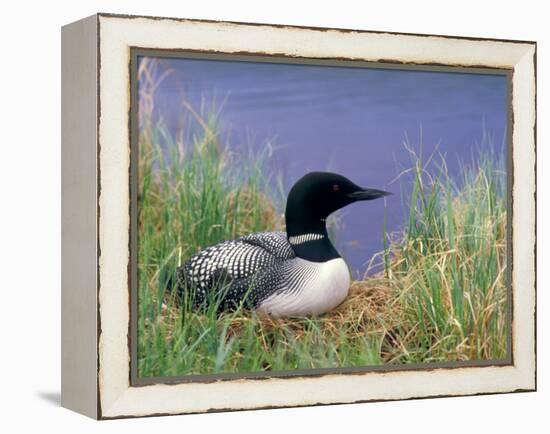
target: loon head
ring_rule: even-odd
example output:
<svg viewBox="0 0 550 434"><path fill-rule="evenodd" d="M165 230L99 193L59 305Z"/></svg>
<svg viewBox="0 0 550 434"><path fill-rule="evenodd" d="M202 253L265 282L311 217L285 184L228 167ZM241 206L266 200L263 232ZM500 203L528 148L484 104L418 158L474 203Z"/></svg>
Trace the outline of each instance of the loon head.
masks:
<svg viewBox="0 0 550 434"><path fill-rule="evenodd" d="M354 202L377 199L392 194L386 191L370 188L363 188L341 175L328 172L310 172L297 181L291 189L288 196L285 213L287 234L291 243L295 246L295 250L300 256L300 252L316 251L304 245L298 248L295 244L301 244L302 241L320 239L314 235L322 235L326 238L326 229L325 220L332 213ZM301 242L292 243L294 239ZM308 238L307 234L315 234Z"/></svg>
<svg viewBox="0 0 550 434"><path fill-rule="evenodd" d="M297 181L291 189L288 196L285 215L292 220L304 220L323 221L333 212L355 202L376 199L389 195L390 193L382 190L360 187L342 175L328 172L310 172Z"/></svg>

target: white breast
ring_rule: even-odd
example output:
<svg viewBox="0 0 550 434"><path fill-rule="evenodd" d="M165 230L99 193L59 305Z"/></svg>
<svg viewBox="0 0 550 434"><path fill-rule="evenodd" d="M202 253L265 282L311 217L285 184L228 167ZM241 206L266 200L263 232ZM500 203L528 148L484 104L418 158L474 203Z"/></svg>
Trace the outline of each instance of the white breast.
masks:
<svg viewBox="0 0 550 434"><path fill-rule="evenodd" d="M342 257L322 263L312 262L295 257L293 267L298 270L297 274L301 278L289 280L289 286L284 290L270 296L261 303L258 309L276 316L300 316L324 313L334 308L342 302L348 294L350 283L350 276L348 267Z"/></svg>

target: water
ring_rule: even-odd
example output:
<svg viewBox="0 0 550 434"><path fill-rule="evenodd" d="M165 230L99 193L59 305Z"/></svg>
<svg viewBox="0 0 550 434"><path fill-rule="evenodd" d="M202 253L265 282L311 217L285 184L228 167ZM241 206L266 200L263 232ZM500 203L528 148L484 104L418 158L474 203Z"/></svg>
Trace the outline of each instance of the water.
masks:
<svg viewBox="0 0 550 434"><path fill-rule="evenodd" d="M403 228L407 211L406 197L410 191L410 177L404 176L393 182L403 170L411 167L410 156L402 144L406 136L417 151L422 140L423 155L429 155L436 146L445 155L451 177L458 177L459 161L470 161L482 146L497 146L499 152L505 152L502 144L507 122L507 85L505 76L497 75L374 69L186 59L163 59L163 64L174 72L162 82L156 93L155 107L165 120L170 131L177 132L183 125L182 96L195 107L217 105L225 139L235 148L250 144L258 149L270 141L276 148L269 162L269 171L282 173L286 193L299 177L312 170L328 170L340 173L362 186L388 190L395 194L387 199L354 204L339 213L339 227L336 234L337 246L356 275L361 274L372 255L383 249L384 225L389 233ZM481 143L484 131L494 138L493 145Z"/></svg>

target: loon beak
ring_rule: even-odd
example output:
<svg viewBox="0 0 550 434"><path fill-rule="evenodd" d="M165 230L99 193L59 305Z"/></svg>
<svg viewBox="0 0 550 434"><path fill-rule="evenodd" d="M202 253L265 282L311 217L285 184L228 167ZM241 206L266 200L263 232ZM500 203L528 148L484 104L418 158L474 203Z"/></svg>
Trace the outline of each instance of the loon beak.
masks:
<svg viewBox="0 0 550 434"><path fill-rule="evenodd" d="M392 194L392 193L381 190L367 188L366 189L359 190L352 193L347 194L348 197L356 201L371 200L387 196Z"/></svg>

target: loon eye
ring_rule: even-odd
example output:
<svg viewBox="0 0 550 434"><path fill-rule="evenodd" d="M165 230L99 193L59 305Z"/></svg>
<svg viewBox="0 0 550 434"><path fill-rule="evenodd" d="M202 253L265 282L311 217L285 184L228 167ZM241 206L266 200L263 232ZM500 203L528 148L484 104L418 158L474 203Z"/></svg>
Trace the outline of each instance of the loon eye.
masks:
<svg viewBox="0 0 550 434"><path fill-rule="evenodd" d="M332 189L333 192L338 192L340 189L340 185L338 184L333 184Z"/></svg>

